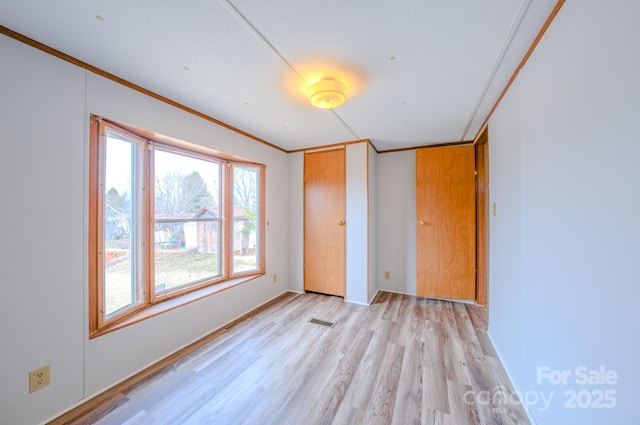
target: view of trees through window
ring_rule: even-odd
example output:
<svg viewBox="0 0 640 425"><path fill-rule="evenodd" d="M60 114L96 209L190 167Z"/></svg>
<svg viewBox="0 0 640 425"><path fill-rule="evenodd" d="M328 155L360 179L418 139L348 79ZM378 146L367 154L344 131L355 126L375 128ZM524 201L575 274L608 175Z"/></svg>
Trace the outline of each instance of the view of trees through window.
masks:
<svg viewBox="0 0 640 425"><path fill-rule="evenodd" d="M218 162L209 161L156 149L155 154L155 176L154 219L155 289L157 294L205 279L217 278L221 273L221 246L220 205L221 181L220 174L222 165Z"/></svg>
<svg viewBox="0 0 640 425"><path fill-rule="evenodd" d="M105 137L104 183L101 188L104 205L102 230L104 249L103 274L104 314L107 319L144 301L145 282L151 279L154 298L179 289L225 277L225 267L229 275L259 272L259 211L260 167L256 166L229 162L222 159L189 154L176 150L154 147L151 154L153 175L148 183L152 189L150 230L143 230L145 211L142 157L147 149L147 141L109 130ZM226 179L232 179L229 189L232 205L225 211L223 196L224 170L229 170ZM145 261L150 262L151 276L145 276ZM230 243L229 260L225 260L225 246ZM147 239L148 251L144 249L143 237ZM143 259L146 252L151 253L151 258ZM225 232L225 220L231 221Z"/></svg>
<svg viewBox="0 0 640 425"><path fill-rule="evenodd" d="M259 178L258 169L254 167L242 166L235 166L233 174L234 178L233 199L234 197L233 244L233 272L243 272L257 269L258 254L257 249L257 236L258 192Z"/></svg>
<svg viewBox="0 0 640 425"><path fill-rule="evenodd" d="M137 187L140 183L134 173L134 165L139 152L135 140L129 140L114 132L109 132L106 139L105 158L104 233L104 283L105 313L107 317L121 310L137 304L141 301L140 277L137 272L139 268L140 258L137 254L141 242L139 232L136 232L136 217L139 213L139 209L135 203Z"/></svg>

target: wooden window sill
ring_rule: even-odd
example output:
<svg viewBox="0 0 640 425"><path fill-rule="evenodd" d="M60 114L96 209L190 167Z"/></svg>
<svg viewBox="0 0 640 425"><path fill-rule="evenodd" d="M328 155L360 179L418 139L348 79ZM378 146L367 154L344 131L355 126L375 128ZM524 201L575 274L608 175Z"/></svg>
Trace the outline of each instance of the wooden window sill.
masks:
<svg viewBox="0 0 640 425"><path fill-rule="evenodd" d="M265 275L263 273L259 273L250 275L234 278L189 292L185 294L156 303L134 313L116 322L101 328L89 335L89 340L97 337L131 325L201 299L221 292L228 289Z"/></svg>

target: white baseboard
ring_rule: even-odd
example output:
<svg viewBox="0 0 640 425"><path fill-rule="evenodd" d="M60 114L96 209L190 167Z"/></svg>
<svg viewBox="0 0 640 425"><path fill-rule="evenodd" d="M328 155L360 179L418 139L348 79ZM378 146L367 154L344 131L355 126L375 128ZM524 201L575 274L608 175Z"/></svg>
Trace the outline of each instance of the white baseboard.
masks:
<svg viewBox="0 0 640 425"><path fill-rule="evenodd" d="M377 292L386 292L404 295L412 296L416 296L415 293L410 293L393 290L382 288L381 288L377 290L379 291Z"/></svg>
<svg viewBox="0 0 640 425"><path fill-rule="evenodd" d="M368 304L371 305L378 295L381 291L382 290L378 289L371 299L368 300Z"/></svg>
<svg viewBox="0 0 640 425"><path fill-rule="evenodd" d="M359 305L368 306L371 304L366 302L355 301L349 300L345 298L345 302L347 302L353 304Z"/></svg>
<svg viewBox="0 0 640 425"><path fill-rule="evenodd" d="M513 378L502 357L493 340L489 331L487 331L487 335L497 355L499 360L503 367L509 379L514 390L519 394L523 394L518 388ZM527 406L523 404L523 408L529 420L532 425L538 425L532 414L530 410Z"/></svg>

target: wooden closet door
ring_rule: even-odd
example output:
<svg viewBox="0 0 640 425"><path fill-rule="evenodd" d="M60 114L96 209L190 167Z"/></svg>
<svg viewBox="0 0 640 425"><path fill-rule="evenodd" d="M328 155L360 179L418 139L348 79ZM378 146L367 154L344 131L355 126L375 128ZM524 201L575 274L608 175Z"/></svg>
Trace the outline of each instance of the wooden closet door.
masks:
<svg viewBox="0 0 640 425"><path fill-rule="evenodd" d="M345 297L346 265L346 236L345 232L346 194L345 165L345 149L305 153L304 161L304 290Z"/></svg>
<svg viewBox="0 0 640 425"><path fill-rule="evenodd" d="M423 297L428 297L465 300L474 300L476 295L476 244L475 159L473 146L452 146L454 147L422 148L416 150L416 249L417 253L416 266L417 272L416 295Z"/></svg>

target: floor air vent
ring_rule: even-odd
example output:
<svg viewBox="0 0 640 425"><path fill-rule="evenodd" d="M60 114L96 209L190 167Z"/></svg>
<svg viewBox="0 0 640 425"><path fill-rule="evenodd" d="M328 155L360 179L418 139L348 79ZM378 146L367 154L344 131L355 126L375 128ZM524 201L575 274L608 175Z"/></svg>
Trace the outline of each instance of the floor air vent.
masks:
<svg viewBox="0 0 640 425"><path fill-rule="evenodd" d="M311 318L310 320L309 318L309 322L319 325L332 328L337 324L335 323L326 321L315 318Z"/></svg>

